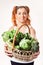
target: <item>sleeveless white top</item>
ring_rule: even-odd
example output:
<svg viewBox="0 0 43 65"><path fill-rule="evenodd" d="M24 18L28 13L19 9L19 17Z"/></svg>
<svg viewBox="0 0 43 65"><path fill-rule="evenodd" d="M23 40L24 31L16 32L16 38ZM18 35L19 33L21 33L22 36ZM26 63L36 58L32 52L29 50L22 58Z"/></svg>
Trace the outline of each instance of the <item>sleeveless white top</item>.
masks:
<svg viewBox="0 0 43 65"><path fill-rule="evenodd" d="M26 32L23 32L24 34L29 32L27 25L26 27L25 25L24 30ZM18 29L16 28L18 27L14 26L14 30ZM31 28L31 26L28 27ZM21 29L22 29L22 28L21 27Z"/></svg>

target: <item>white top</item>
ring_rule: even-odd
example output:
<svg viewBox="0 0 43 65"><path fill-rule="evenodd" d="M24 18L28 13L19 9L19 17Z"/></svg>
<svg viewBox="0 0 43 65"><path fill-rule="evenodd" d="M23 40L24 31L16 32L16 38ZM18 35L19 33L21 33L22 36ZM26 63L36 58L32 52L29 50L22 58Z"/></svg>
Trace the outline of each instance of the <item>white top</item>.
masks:
<svg viewBox="0 0 43 65"><path fill-rule="evenodd" d="M29 31L27 26L22 26L24 27L24 31L26 32L23 32L24 34L28 32ZM14 30L18 29L16 28L18 27L14 26ZM29 28L31 28L31 26L29 24ZM21 27L21 29L22 29L22 28Z"/></svg>
<svg viewBox="0 0 43 65"><path fill-rule="evenodd" d="M9 59L11 60L11 61L19 63L30 63L34 61L35 60L29 61L24 61L17 59L13 57Z"/></svg>

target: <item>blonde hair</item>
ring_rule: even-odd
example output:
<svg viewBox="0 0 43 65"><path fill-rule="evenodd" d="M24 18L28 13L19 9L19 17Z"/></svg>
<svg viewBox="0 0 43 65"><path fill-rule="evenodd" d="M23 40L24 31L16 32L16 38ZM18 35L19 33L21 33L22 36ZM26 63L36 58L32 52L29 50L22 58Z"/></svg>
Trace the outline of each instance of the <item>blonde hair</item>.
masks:
<svg viewBox="0 0 43 65"><path fill-rule="evenodd" d="M25 8L27 12L28 15L29 15L29 14L30 10L28 6L14 6L12 13L12 21L15 26L18 25L16 23L16 19L15 14L16 14L18 9L21 8ZM28 16L27 20L27 24L30 25L30 21L29 16Z"/></svg>

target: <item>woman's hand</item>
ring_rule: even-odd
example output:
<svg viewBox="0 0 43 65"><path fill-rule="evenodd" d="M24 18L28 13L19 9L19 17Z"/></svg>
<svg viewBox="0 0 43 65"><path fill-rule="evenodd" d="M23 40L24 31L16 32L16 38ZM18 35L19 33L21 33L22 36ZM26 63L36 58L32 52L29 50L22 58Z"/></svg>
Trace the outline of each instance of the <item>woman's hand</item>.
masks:
<svg viewBox="0 0 43 65"><path fill-rule="evenodd" d="M36 52L35 52L34 56L33 54L33 59L37 58L40 53L40 51Z"/></svg>
<svg viewBox="0 0 43 65"><path fill-rule="evenodd" d="M12 51L9 51L8 48L7 44L5 44L4 47L5 52L7 56L12 57L13 55L12 56Z"/></svg>

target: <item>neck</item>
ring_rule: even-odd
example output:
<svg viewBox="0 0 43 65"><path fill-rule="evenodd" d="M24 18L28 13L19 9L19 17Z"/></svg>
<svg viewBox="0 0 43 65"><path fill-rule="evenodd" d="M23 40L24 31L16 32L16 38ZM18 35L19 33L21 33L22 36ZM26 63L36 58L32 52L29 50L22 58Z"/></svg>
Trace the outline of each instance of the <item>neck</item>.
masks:
<svg viewBox="0 0 43 65"><path fill-rule="evenodd" d="M26 22L23 23L16 21L18 29L21 25L22 25L26 23Z"/></svg>

